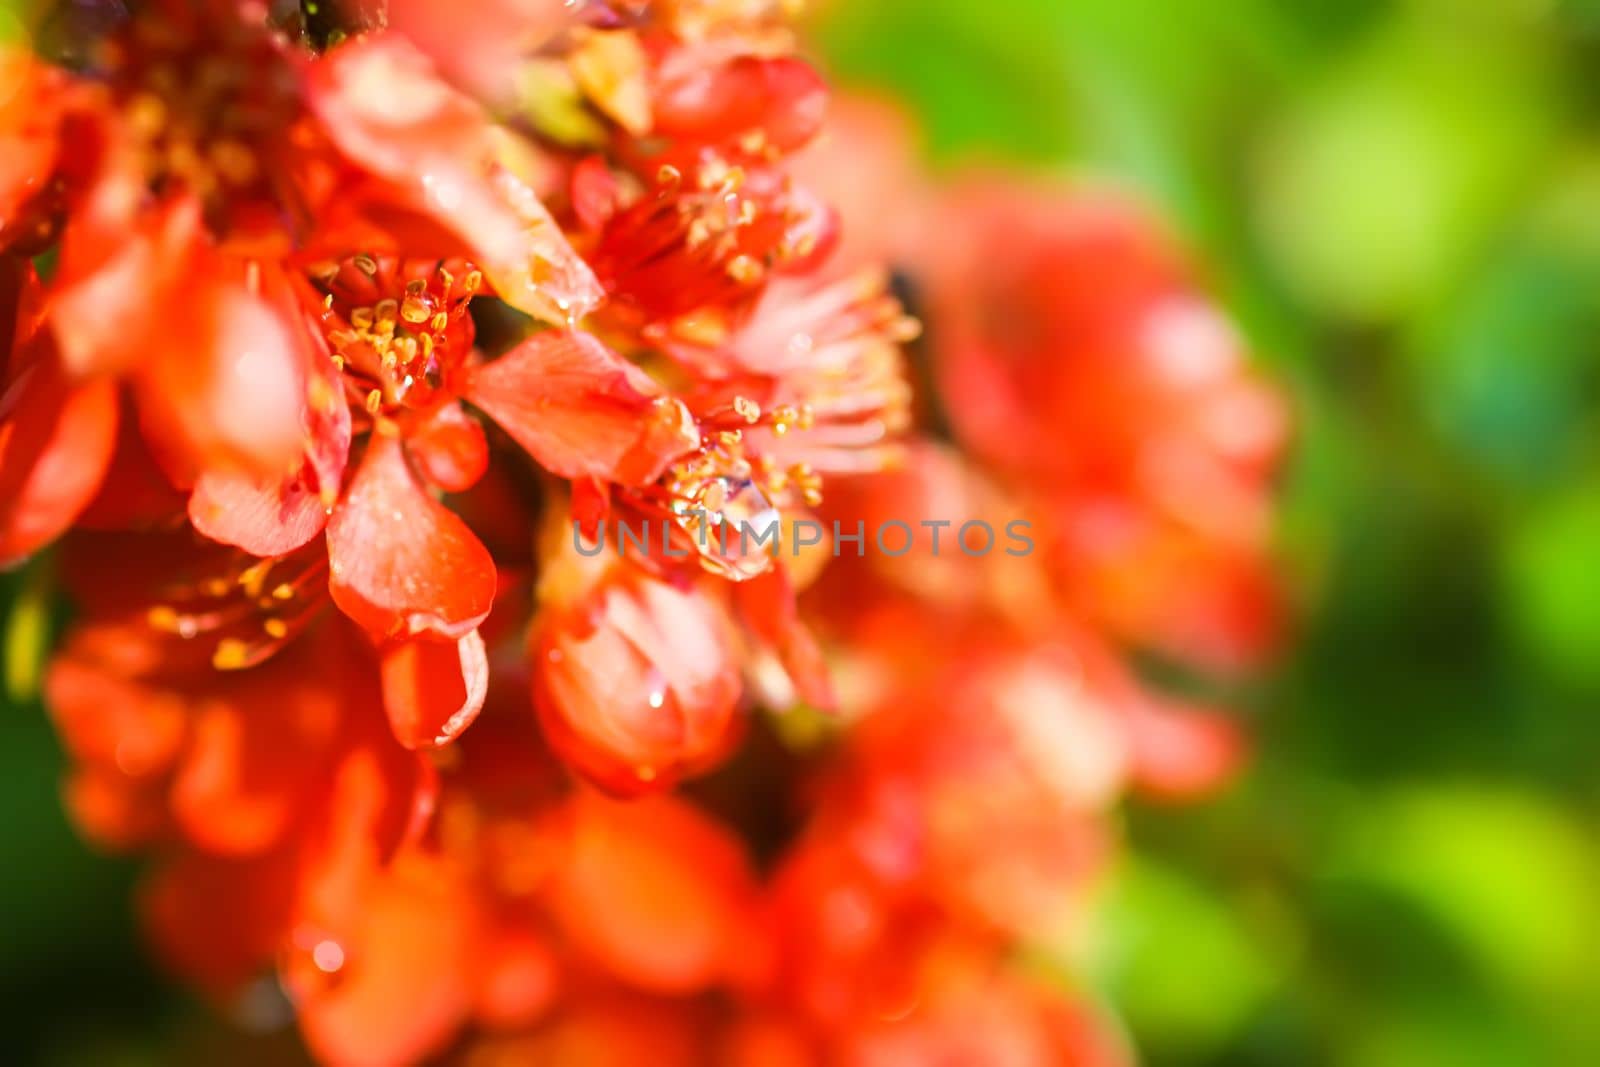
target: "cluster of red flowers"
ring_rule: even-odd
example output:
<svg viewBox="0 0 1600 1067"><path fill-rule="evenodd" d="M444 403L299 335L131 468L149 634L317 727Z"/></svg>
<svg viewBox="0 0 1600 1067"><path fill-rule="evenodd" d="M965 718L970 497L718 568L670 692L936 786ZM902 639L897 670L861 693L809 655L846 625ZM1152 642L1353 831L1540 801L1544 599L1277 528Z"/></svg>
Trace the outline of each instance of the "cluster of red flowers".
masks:
<svg viewBox="0 0 1600 1067"><path fill-rule="evenodd" d="M783 0L345 0L150 0L61 6L38 53L0 55L0 432L0 564L47 547L77 613L47 674L46 697L72 764L65 800L81 831L103 846L154 853L142 914L163 962L228 1007L281 988L314 1055L331 1063L398 1064L453 1050L474 1064L1121 1064L1124 1042L1090 997L1019 962L1019 948L1070 920L1113 842L1107 811L1128 788L1185 797L1224 781L1242 750L1231 720L1152 692L1121 661L1130 646L1229 668L1260 656L1280 629L1267 551L1267 483L1285 431L1281 401L1243 368L1238 345L1169 240L1136 205L1106 194L980 179L936 186L917 173L899 121L876 107L835 102L796 50ZM764 551L706 533L802 516L911 526L909 552ZM1038 551L973 557L938 545L938 520L1028 520ZM655 553L581 552L574 532L629 518L672 532Z"/></svg>

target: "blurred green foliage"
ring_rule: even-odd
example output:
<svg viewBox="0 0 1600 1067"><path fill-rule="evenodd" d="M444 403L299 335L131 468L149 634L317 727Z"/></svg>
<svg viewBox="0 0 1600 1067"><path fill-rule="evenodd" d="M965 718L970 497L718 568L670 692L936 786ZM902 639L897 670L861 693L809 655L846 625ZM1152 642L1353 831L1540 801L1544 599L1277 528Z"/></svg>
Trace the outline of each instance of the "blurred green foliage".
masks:
<svg viewBox="0 0 1600 1067"><path fill-rule="evenodd" d="M1118 1007L1153 1064L1527 1065L1600 1063L1600 218L1600 7L1590 0L1221 0L1184 4L1095 0L843 0L824 7L815 38L842 83L900 95L922 119L934 161L1005 160L1049 171L1111 175L1142 189L1180 223L1266 363L1291 384L1301 420L1281 536L1303 605L1298 650L1270 677L1235 694L1253 716L1260 744L1255 771L1229 795L1196 810L1139 809L1130 814L1131 857L1106 888L1094 944L1081 963Z"/></svg>
<svg viewBox="0 0 1600 1067"><path fill-rule="evenodd" d="M1119 1008L1151 1063L1394 1066L1600 1064L1600 368L1600 0L832 0L815 24L816 44L843 84L894 91L920 115L936 162L987 159L1117 176L1147 191L1192 240L1261 356L1294 390L1301 434L1285 487L1282 538L1303 609L1297 650L1275 673L1236 692L1260 736L1256 769L1230 794L1200 808L1131 811L1131 856L1106 886L1082 969ZM0 652L0 802L9 824L0 838L0 998L8 1005L7 1062L162 1063L163 1033L191 1012L148 971L133 934L130 866L88 855L70 834L58 803L60 756L32 691L47 619L26 574L0 576L7 640Z"/></svg>

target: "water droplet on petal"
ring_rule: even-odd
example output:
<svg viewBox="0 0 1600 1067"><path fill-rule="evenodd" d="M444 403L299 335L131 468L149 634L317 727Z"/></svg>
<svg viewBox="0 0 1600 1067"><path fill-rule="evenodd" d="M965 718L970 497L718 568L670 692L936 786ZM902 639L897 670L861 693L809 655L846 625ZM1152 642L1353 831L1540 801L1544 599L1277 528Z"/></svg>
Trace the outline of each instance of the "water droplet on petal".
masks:
<svg viewBox="0 0 1600 1067"><path fill-rule="evenodd" d="M654 667L649 667L646 672L644 680L647 694L647 702L652 709L661 709L665 705L668 693L668 682L660 670Z"/></svg>
<svg viewBox="0 0 1600 1067"><path fill-rule="evenodd" d="M344 948L337 942L325 939L317 943L312 950L312 959L317 968L325 973L331 974L337 972L343 967L345 960Z"/></svg>

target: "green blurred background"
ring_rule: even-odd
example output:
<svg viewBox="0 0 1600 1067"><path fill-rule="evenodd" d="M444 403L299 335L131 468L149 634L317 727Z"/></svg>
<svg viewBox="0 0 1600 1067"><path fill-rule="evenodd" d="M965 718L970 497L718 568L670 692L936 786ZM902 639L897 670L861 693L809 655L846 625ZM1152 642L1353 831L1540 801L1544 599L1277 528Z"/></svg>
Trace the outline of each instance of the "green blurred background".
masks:
<svg viewBox="0 0 1600 1067"><path fill-rule="evenodd" d="M836 0L818 14L814 40L842 85L893 91L921 117L934 161L990 160L1109 174L1145 189L1195 245L1260 355L1294 390L1301 432L1284 488L1283 541L1303 611L1295 652L1269 676L1236 693L1260 736L1256 769L1229 795L1197 809L1135 808L1126 815L1132 848L1071 958L1116 1003L1150 1064L1343 1064L1371 1067L1600 1063L1600 0ZM0 609L9 613L0 742L0 913L5 1062L164 1063L200 1013L143 964L128 915L129 865L88 855L67 829L56 802L59 755L27 684L44 642L33 573L0 579Z"/></svg>
<svg viewBox="0 0 1600 1067"><path fill-rule="evenodd" d="M990 159L1108 174L1133 183L1167 209L1200 253L1259 354L1295 391L1301 435L1285 484L1283 538L1305 614L1296 650L1277 672L1243 694L1261 739L1256 769L1237 791L1203 808L1130 811L1131 855L1105 897L1099 924L1075 955L1111 994L1151 1064L1579 1065L1600 1063L1600 382L1600 4L1589 0L1206 0L1189 3L1119 0L839 0L822 21L818 37L841 82L893 91L920 113L935 160Z"/></svg>

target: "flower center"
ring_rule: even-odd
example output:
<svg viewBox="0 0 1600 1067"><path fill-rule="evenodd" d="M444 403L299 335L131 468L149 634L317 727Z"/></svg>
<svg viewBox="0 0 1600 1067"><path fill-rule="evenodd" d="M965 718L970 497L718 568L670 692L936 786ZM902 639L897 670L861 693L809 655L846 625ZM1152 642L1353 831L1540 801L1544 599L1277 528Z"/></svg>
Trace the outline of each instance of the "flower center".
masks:
<svg viewBox="0 0 1600 1067"><path fill-rule="evenodd" d="M166 587L146 618L149 626L187 641L198 641L210 644L212 665L219 670L239 670L260 664L306 628L326 604L326 552L315 542L286 556L258 559L232 551L198 576Z"/></svg>
<svg viewBox="0 0 1600 1067"><path fill-rule="evenodd" d="M241 200L256 203L273 197L266 168L298 113L295 71L284 55L285 45L266 24L264 11L247 2L236 17L219 18L204 5L181 5L187 17L174 19L164 9L147 18L135 18L123 32L103 42L100 57L125 129L131 134L140 169L153 192L182 189L200 198L214 232L228 233Z"/></svg>
<svg viewBox="0 0 1600 1067"><path fill-rule="evenodd" d="M401 409L426 410L453 393L452 381L473 346L473 327L468 311L471 298L482 286L482 273L463 262L423 264L382 261L362 254L337 265L319 281L325 295L324 325L351 399L371 415L392 414Z"/></svg>

